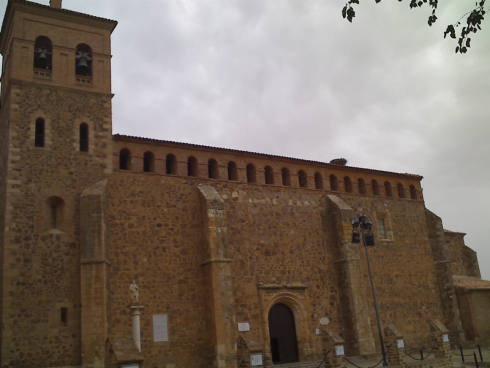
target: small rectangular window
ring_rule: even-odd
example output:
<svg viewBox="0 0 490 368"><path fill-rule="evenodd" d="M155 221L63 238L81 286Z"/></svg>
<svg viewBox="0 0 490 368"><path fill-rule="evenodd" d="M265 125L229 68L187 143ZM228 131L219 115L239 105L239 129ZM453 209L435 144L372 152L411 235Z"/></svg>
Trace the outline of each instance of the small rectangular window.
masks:
<svg viewBox="0 0 490 368"><path fill-rule="evenodd" d="M378 224L379 238L382 239L387 239L387 235L386 232L384 219L378 219Z"/></svg>
<svg viewBox="0 0 490 368"><path fill-rule="evenodd" d="M68 309L66 308L61 308L60 313L60 320L61 324L66 325L67 323L67 317Z"/></svg>
<svg viewBox="0 0 490 368"><path fill-rule="evenodd" d="M57 207L56 205L52 205L51 208L51 227L52 229L56 229L57 227Z"/></svg>

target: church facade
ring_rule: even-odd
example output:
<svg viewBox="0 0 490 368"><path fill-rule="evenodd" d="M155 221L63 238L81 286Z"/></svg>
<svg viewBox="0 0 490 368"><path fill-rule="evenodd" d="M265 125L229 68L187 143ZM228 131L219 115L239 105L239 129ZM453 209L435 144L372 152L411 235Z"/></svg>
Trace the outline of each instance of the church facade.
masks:
<svg viewBox="0 0 490 368"><path fill-rule="evenodd" d="M112 134L111 35L118 22L62 9L60 0L52 0L50 7L22 0L9 0L0 36L0 50L3 56L0 122L0 315L2 326L0 357L2 367L130 367L188 368L268 366L291 362L322 360L325 330L334 331L344 340L347 355L379 353L380 347L366 257L369 253L382 328L392 325L403 331L406 346L418 346L428 339L429 320L440 320L449 330L454 343L489 338L490 321L487 317L490 283L481 279L476 253L464 245L464 234L445 231L440 218L425 208L420 176L347 166L343 159L326 163L204 146ZM362 213L372 222L374 247L354 242L352 220Z"/></svg>

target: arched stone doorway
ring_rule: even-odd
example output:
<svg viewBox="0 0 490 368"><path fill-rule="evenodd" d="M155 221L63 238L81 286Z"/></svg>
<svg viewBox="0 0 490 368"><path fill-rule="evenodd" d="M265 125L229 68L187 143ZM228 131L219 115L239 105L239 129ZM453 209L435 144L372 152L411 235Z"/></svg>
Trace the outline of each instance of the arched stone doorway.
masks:
<svg viewBox="0 0 490 368"><path fill-rule="evenodd" d="M268 318L269 324L270 345L271 349L272 360L274 364L279 364L290 363L299 361L298 350L298 346L296 332L294 316L293 312L285 304L280 303L273 305L269 312Z"/></svg>

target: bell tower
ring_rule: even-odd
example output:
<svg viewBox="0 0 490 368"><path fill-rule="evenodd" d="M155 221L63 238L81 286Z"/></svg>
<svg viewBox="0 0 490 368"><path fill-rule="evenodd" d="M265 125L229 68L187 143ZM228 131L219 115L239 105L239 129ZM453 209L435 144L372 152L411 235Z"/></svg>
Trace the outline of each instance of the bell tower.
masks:
<svg viewBox="0 0 490 368"><path fill-rule="evenodd" d="M63 9L60 0L51 0L50 6L22 0L9 0L0 35L0 51L3 56L1 94L0 127L0 320L3 331L0 338L0 366L82 366L92 359L82 355L80 268L80 196L85 189L109 177L112 171L111 48L111 33L117 25L115 21Z"/></svg>

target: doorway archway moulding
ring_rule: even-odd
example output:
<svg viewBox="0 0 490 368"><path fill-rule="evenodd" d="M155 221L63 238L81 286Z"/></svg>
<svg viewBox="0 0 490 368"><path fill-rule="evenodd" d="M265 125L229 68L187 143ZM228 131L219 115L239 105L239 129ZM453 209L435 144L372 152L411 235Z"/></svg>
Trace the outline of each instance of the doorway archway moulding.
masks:
<svg viewBox="0 0 490 368"><path fill-rule="evenodd" d="M269 323L268 318L271 307L276 304L281 303L290 308L293 313L295 322L296 334L298 345L298 353L300 361L306 361L310 359L314 353L311 332L310 309L307 291L309 286L302 284L258 284L262 321L264 355L265 365L272 365L272 359L270 343Z"/></svg>

